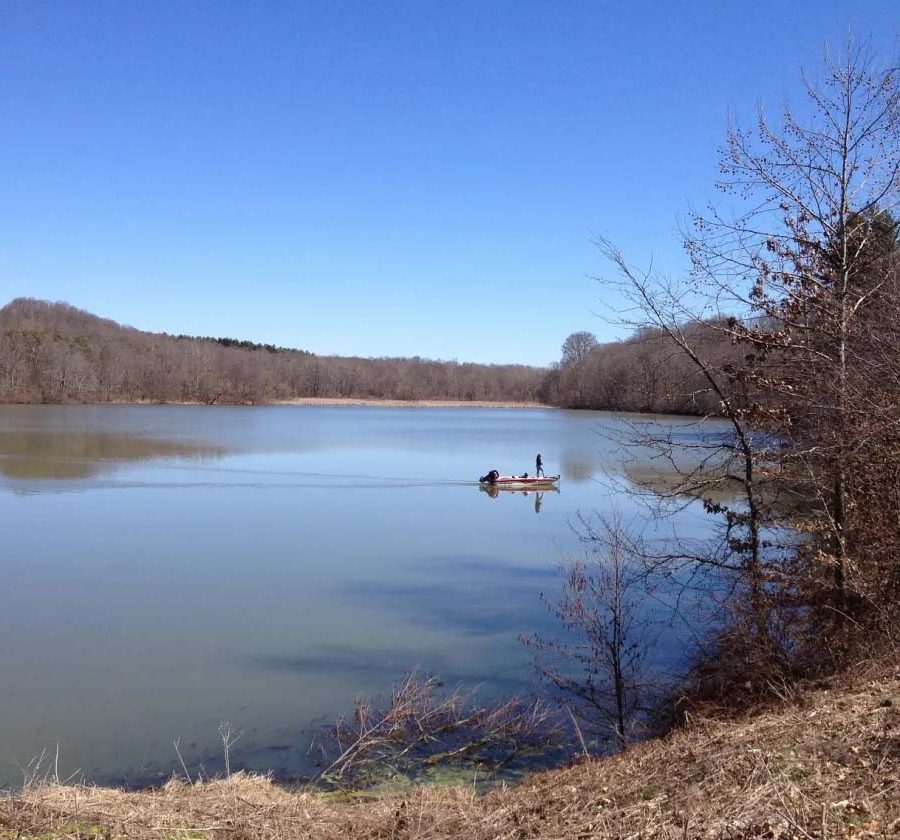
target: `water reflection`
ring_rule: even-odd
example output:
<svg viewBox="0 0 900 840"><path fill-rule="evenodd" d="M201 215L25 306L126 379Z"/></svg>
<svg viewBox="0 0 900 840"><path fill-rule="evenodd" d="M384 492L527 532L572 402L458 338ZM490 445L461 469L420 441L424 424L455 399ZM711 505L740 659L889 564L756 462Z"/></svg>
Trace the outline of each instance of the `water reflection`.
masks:
<svg viewBox="0 0 900 840"><path fill-rule="evenodd" d="M294 654L245 656L234 659L238 665L256 671L292 675L302 680L306 678L321 679L325 676L335 676L344 680L361 676L382 687L388 687L405 674L423 668L421 652L401 649L382 649L363 651L352 648L326 645L311 649L303 649ZM429 658L425 672L437 674L448 685L483 685L489 679L492 690L523 691L532 684L527 677L462 667L458 662L435 651Z"/></svg>
<svg viewBox="0 0 900 840"><path fill-rule="evenodd" d="M679 472L670 465L660 465L640 463L625 466L623 470L625 477L633 484L646 491L664 496L677 496L684 499L707 499L720 503L732 502L742 497L743 490L739 482L735 479L725 475L723 470L712 467L706 470L684 468L684 472Z"/></svg>
<svg viewBox="0 0 900 840"><path fill-rule="evenodd" d="M0 431L0 475L13 480L75 480L88 478L116 470L122 463L135 463L158 459L181 459L204 460L220 457L225 452L221 447L102 432L46 432L26 430L22 431Z"/></svg>
<svg viewBox="0 0 900 840"><path fill-rule="evenodd" d="M589 481L603 468L599 458L592 458L569 452L564 454L562 462L562 475L567 480L576 483L581 483Z"/></svg>
<svg viewBox="0 0 900 840"><path fill-rule="evenodd" d="M374 609L378 612L401 617L410 625L451 631L457 637L472 636L476 637L500 635L513 640L523 628L550 627L552 622L535 601L536 584L552 590L557 577L556 565L514 566L494 559L489 564L449 555L428 565L435 567L427 579L357 580L345 582L340 588L341 597L358 609ZM478 677L484 679L488 674L481 672Z"/></svg>
<svg viewBox="0 0 900 840"><path fill-rule="evenodd" d="M483 484L479 486L479 490L493 499L495 499L502 495L506 496L517 495L521 495L526 497L534 495L534 513L540 514L543 504L544 493L558 494L560 491L558 487L545 487L538 490L530 489L508 488L499 487L495 485Z"/></svg>

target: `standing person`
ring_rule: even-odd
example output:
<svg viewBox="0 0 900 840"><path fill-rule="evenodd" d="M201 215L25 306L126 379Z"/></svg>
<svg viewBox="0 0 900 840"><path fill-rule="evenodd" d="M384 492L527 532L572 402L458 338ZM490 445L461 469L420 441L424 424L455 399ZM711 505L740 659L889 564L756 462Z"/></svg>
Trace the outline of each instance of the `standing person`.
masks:
<svg viewBox="0 0 900 840"><path fill-rule="evenodd" d="M541 454L537 454L536 459L536 477L544 477L543 465L542 458Z"/></svg>

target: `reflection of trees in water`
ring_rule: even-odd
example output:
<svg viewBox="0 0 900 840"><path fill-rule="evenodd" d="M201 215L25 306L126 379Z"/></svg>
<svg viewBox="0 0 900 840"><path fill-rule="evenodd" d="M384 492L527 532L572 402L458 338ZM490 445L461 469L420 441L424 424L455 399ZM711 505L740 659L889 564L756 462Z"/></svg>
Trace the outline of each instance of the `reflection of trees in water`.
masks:
<svg viewBox="0 0 900 840"><path fill-rule="evenodd" d="M695 468L687 481L687 467L679 470L672 467L638 464L625 467L625 477L638 492L648 492L660 497L700 500L717 504L739 505L746 494L738 476L728 474L725 467L711 466L707 469ZM791 487L785 487L773 482L767 484L760 481L759 497L779 518L790 517L808 511ZM777 527L777 531L785 540L787 532Z"/></svg>
<svg viewBox="0 0 900 840"><path fill-rule="evenodd" d="M563 453L561 466L563 478L576 483L582 483L591 480L601 468L600 459L591 457L583 452L571 451Z"/></svg>
<svg viewBox="0 0 900 840"><path fill-rule="evenodd" d="M726 476L724 468L711 467L705 470L696 467L692 475L694 482L687 485L684 478L685 470L680 470L668 465L658 465L643 463L626 466L624 473L629 482L644 490L648 490L659 495L668 495L673 494L687 498L706 499L721 503L733 501L741 497L742 491L739 482Z"/></svg>
<svg viewBox="0 0 900 840"><path fill-rule="evenodd" d="M53 433L26 431L22 432L0 432L0 474L10 479L76 479L85 478L116 469L120 464L159 459L181 459L204 460L221 457L225 450L221 447L109 433Z"/></svg>

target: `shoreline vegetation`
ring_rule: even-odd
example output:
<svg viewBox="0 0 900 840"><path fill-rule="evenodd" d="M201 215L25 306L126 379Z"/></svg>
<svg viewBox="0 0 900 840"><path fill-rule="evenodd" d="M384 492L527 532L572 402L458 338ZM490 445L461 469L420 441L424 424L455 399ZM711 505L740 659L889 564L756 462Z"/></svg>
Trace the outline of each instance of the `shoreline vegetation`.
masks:
<svg viewBox="0 0 900 840"><path fill-rule="evenodd" d="M421 400L408 400L349 398L328 398L302 397L289 400L276 401L271 405L288 405L316 407L339 407L346 406L390 408L467 408L490 409L551 409L556 407L533 401L516 402L512 401L473 400L472 401L431 399Z"/></svg>
<svg viewBox="0 0 900 840"><path fill-rule="evenodd" d="M383 794L328 794L276 784L266 777L238 772L226 778L190 783L176 778L156 790L139 791L58 783L50 778L32 779L22 791L0 798L0 839L68 837L97 840L217 837L221 840L287 840L291 838L401 838L435 840L439 838L626 837L665 840L692 838L894 838L900 830L900 667L895 663L869 666L845 674L837 686L804 688L774 709L725 721L693 719L664 738L648 741L615 756L583 759L566 769L534 773L517 785L478 795L469 781L425 786L402 786Z"/></svg>
<svg viewBox="0 0 900 840"><path fill-rule="evenodd" d="M536 409L553 410L559 407L537 402L527 402L476 400L471 401L430 399L426 400L399 400L375 398L302 397L288 400L278 400L261 403L214 403L213 406L250 407L292 406L303 407L361 407L384 408L464 408L487 409ZM195 401L119 400L115 401L67 403L36 403L40 405L119 406L207 406L211 404ZM35 405L35 403L0 403L0 405Z"/></svg>
<svg viewBox="0 0 900 840"><path fill-rule="evenodd" d="M641 329L625 340L600 344L589 332L574 333L563 342L560 361L547 367L507 364L482 364L420 358L370 358L317 355L306 351L231 338L194 337L137 330L64 304L19 297L0 309L0 404L108 404L263 405L276 404L507 408L554 407L640 413L705 416L719 410L690 364L671 352L661 330ZM736 352L712 324L697 324L693 329L723 362Z"/></svg>
<svg viewBox="0 0 900 840"><path fill-rule="evenodd" d="M516 404L541 402L539 391L546 370L524 365L481 364L419 358L370 358L317 355L306 351L229 338L197 337L140 331L63 304L18 297L0 309L0 403L52 404L81 403L161 403L258 405L306 400L360 400L366 403L385 400L400 405L415 402Z"/></svg>

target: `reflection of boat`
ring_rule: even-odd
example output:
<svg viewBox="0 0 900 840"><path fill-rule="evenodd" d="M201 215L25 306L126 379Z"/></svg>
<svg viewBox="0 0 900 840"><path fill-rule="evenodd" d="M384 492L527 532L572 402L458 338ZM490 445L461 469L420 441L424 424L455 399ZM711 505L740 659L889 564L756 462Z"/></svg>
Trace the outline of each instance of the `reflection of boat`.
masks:
<svg viewBox="0 0 900 840"><path fill-rule="evenodd" d="M492 485L485 482L480 485L480 491L487 494L493 498L497 498L501 492L513 495L517 493L527 497L533 491L537 497L546 492L555 493L560 493L559 487L552 485L546 485L534 487L516 487Z"/></svg>
<svg viewBox="0 0 900 840"><path fill-rule="evenodd" d="M560 479L560 475L554 476L537 477L531 476L516 476L495 476L491 479L486 477L485 479L480 481L482 486L488 486L500 489L520 490L533 489L537 490L554 488Z"/></svg>

